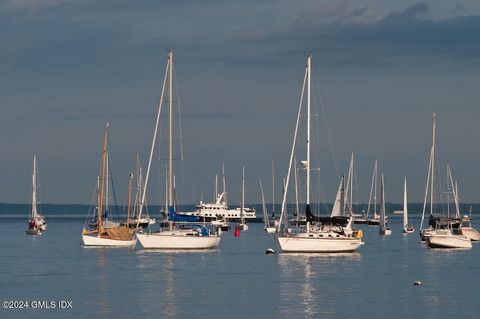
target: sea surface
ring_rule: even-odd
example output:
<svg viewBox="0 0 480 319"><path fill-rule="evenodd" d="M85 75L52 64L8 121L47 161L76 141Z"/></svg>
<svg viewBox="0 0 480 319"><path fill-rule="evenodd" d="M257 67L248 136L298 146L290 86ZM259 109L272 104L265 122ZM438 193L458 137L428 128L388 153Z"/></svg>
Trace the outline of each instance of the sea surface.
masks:
<svg viewBox="0 0 480 319"><path fill-rule="evenodd" d="M224 233L218 250L196 252L172 252L144 250L138 245L135 249L85 248L80 245L84 219L47 215L48 230L40 236L25 236L27 217L0 215L0 300L5 301L55 301L57 306L53 309L32 309L0 309L0 318L279 318L480 318L480 244L475 244L472 250L433 250L421 245L417 234L402 235L400 216L389 216L394 235L387 237L379 237L377 227L360 225L364 232L365 244L356 253L327 255L323 254L282 254L273 236L263 232L263 224L250 224L250 229L236 238L233 231ZM70 301L73 308L59 309L57 301ZM274 248L278 253L274 255L265 255L266 248ZM411 221L417 229L420 220L416 218ZM415 280L420 280L423 285L413 286Z"/></svg>

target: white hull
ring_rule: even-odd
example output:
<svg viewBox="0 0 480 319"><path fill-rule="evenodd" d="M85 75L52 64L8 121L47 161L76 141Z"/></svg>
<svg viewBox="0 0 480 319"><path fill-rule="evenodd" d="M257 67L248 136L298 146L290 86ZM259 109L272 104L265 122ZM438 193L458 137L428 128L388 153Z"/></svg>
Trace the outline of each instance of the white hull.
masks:
<svg viewBox="0 0 480 319"><path fill-rule="evenodd" d="M219 245L221 237L216 235L204 236L194 236L186 235L180 231L163 231L158 233L146 234L137 233L137 238L143 248L148 249L210 249L215 248Z"/></svg>
<svg viewBox="0 0 480 319"><path fill-rule="evenodd" d="M128 240L117 240L105 238L98 237L97 235L82 235L82 239L84 247L85 246L107 247L134 247L136 243L136 239Z"/></svg>
<svg viewBox="0 0 480 319"><path fill-rule="evenodd" d="M34 229L27 229L26 232L27 235L40 235L42 234L40 230L38 229L32 228Z"/></svg>
<svg viewBox="0 0 480 319"><path fill-rule="evenodd" d="M472 241L480 241L480 233L475 229L471 227L461 227L458 229L460 234L466 237Z"/></svg>
<svg viewBox="0 0 480 319"><path fill-rule="evenodd" d="M266 227L264 228L265 232L270 233L274 233L276 232L276 228L274 227Z"/></svg>
<svg viewBox="0 0 480 319"><path fill-rule="evenodd" d="M413 227L404 227L403 229L403 233L413 233L414 231Z"/></svg>
<svg viewBox="0 0 480 319"><path fill-rule="evenodd" d="M316 237L308 237L307 233L294 236L278 236L278 242L283 252L295 252L318 253L350 252L357 250L363 243L360 238L346 237L332 238L328 237L324 238L320 237L316 234L312 235Z"/></svg>
<svg viewBox="0 0 480 319"><path fill-rule="evenodd" d="M247 231L249 227L247 224L239 224L238 227L239 230L243 231Z"/></svg>
<svg viewBox="0 0 480 319"><path fill-rule="evenodd" d="M385 230L381 230L380 229L379 234L382 235L388 236L392 234L392 230L390 229L383 229Z"/></svg>
<svg viewBox="0 0 480 319"><path fill-rule="evenodd" d="M427 243L430 248L472 248L471 240L464 236L451 234L450 232L445 232L437 231L437 233L427 236L426 239Z"/></svg>

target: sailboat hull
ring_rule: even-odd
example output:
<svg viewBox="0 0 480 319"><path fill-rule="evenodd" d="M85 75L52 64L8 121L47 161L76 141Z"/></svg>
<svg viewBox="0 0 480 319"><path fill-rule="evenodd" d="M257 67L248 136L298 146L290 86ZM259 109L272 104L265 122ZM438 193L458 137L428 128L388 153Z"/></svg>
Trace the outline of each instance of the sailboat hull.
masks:
<svg viewBox="0 0 480 319"><path fill-rule="evenodd" d="M464 236L460 235L456 235L449 233L442 233L438 232L426 237L427 244L431 248L472 248L472 244L470 240Z"/></svg>
<svg viewBox="0 0 480 319"><path fill-rule="evenodd" d="M173 231L164 231L159 233L145 234L137 233L137 238L144 249L178 249L182 250L187 249L191 249L195 250L200 249L211 249L215 248L219 245L221 237L213 235L207 236L192 236L183 234Z"/></svg>
<svg viewBox="0 0 480 319"><path fill-rule="evenodd" d="M82 238L83 246L102 247L134 247L136 243L136 239L128 240L122 240L105 238L99 237L95 234L96 235L82 235Z"/></svg>
<svg viewBox="0 0 480 319"><path fill-rule="evenodd" d="M302 234L299 236L278 236L277 238L280 246L283 252L294 252L317 253L321 253L352 252L358 249L363 244L361 240L362 239L350 237L330 238L323 238L313 235L314 237L309 237L308 234Z"/></svg>
<svg viewBox="0 0 480 319"><path fill-rule="evenodd" d="M276 232L276 228L274 227L266 227L264 228L265 232L270 233L274 233Z"/></svg>
<svg viewBox="0 0 480 319"><path fill-rule="evenodd" d="M458 229L460 234L468 238L472 241L480 241L480 233L475 229L471 227L459 227Z"/></svg>

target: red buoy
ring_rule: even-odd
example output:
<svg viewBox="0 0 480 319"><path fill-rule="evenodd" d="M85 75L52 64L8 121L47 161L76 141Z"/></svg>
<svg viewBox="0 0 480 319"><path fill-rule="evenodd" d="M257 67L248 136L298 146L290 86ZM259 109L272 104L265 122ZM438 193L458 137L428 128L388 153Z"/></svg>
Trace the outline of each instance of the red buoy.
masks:
<svg viewBox="0 0 480 319"><path fill-rule="evenodd" d="M234 231L235 237L240 237L240 231L238 226L235 227L235 233Z"/></svg>

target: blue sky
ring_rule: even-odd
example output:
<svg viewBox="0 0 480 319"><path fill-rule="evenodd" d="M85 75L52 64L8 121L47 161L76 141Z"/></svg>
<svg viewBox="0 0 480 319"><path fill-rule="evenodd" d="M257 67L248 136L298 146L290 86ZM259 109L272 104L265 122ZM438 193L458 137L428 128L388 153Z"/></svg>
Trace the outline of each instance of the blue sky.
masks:
<svg viewBox="0 0 480 319"><path fill-rule="evenodd" d="M333 201L340 174L346 173L351 151L357 153L358 201L367 201L374 158L379 159L379 169L385 173L387 201L400 201L403 175L408 177L411 201L422 201L431 139L431 114L436 111L438 118L438 159L442 166L448 159L459 184L461 201L480 201L476 185L480 177L478 140L480 60L480 5L475 1L404 1L400 2L368 1L343 2L333 1L134 1L20 0L0 2L0 74L1 96L0 139L2 170L0 202L28 202L32 155L38 154L43 201L57 203L89 203L98 171L104 123L110 121L110 149L118 197L124 202L129 172L134 169L136 153L145 161L150 146L155 114L160 94L168 47L175 47L176 75L180 94L185 155L181 201L189 203L211 198L215 175L225 161L231 202L238 203L242 163L247 167L247 201L260 201L258 179L262 178L269 197L271 160L275 158L277 170L277 193L286 170L307 50L313 54L316 93L321 97L320 122L320 183L328 201ZM152 179L150 202L160 202L163 197L161 187L164 156L160 153ZM326 122L332 146L326 137Z"/></svg>

